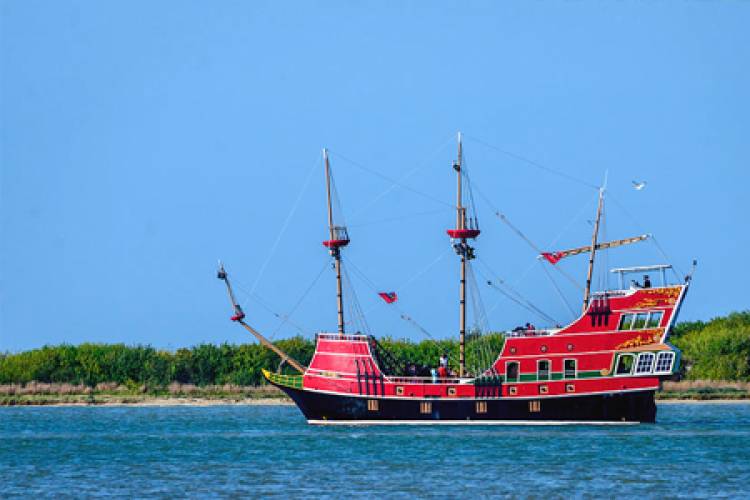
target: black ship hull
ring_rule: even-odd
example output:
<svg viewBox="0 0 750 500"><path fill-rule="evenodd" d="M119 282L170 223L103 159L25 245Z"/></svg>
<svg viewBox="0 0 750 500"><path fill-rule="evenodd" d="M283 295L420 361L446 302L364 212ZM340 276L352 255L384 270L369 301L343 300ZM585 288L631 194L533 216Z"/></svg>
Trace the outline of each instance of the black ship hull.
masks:
<svg viewBox="0 0 750 500"><path fill-rule="evenodd" d="M411 399L380 397L362 397L325 393L279 386L291 397L309 422L315 424L443 424L577 424L654 423L657 416L653 390L532 399Z"/></svg>

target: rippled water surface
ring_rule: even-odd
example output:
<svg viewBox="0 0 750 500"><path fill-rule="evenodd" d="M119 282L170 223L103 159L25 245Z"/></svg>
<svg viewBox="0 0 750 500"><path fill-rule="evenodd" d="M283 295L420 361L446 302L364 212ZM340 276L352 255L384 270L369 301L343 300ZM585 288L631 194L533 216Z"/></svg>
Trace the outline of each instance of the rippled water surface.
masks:
<svg viewBox="0 0 750 500"><path fill-rule="evenodd" d="M659 406L658 424L622 427L309 427L295 407L231 406L201 407L41 407L0 409L0 496L19 495L79 496L96 495L141 496L211 496L262 495L330 497L370 494L392 497L429 496L448 498L472 496L657 496L750 497L750 404L672 404Z"/></svg>

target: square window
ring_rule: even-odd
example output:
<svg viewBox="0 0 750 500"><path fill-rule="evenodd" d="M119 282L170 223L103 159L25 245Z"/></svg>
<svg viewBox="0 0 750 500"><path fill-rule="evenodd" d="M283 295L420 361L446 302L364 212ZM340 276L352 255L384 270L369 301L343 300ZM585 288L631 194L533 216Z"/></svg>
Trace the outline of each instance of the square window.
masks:
<svg viewBox="0 0 750 500"><path fill-rule="evenodd" d="M486 414L487 412L487 402L485 401L477 401L475 405L475 412L478 414Z"/></svg>
<svg viewBox="0 0 750 500"><path fill-rule="evenodd" d="M450 396L456 396L457 392L456 388L454 387L448 387L447 391L447 395Z"/></svg>
<svg viewBox="0 0 750 500"><path fill-rule="evenodd" d="M517 388L516 386L512 386L510 387L509 388L509 394L512 396L517 395Z"/></svg>
<svg viewBox="0 0 750 500"><path fill-rule="evenodd" d="M615 370L615 375L629 375L633 372L634 359L634 355L630 354L622 354L618 356L617 364Z"/></svg>
<svg viewBox="0 0 750 500"><path fill-rule="evenodd" d="M404 393L404 387L402 386L397 386L396 389L396 395L398 396L402 396Z"/></svg>
<svg viewBox="0 0 750 500"><path fill-rule="evenodd" d="M423 414L431 414L432 412L432 402L426 401L422 402L420 402L420 413Z"/></svg>
<svg viewBox="0 0 750 500"><path fill-rule="evenodd" d="M659 311L655 312L651 312L649 316L648 321L647 328L656 328L660 326L663 315L663 311Z"/></svg>
<svg viewBox="0 0 750 500"><path fill-rule="evenodd" d="M655 373L666 374L671 373L673 363L675 354L673 352L669 351L659 353L656 364Z"/></svg>
<svg viewBox="0 0 750 500"><path fill-rule="evenodd" d="M541 406L541 404L539 400L531 400L533 401L529 401L529 412L534 413L540 412Z"/></svg>
<svg viewBox="0 0 750 500"><path fill-rule="evenodd" d="M643 353L639 355L638 360L636 367L635 374L642 374L651 373L654 363L655 355L652 353Z"/></svg>
<svg viewBox="0 0 750 500"><path fill-rule="evenodd" d="M638 313L635 318L634 322L633 323L632 329L636 330L640 329L644 329L646 327L647 321L648 313Z"/></svg>
<svg viewBox="0 0 750 500"><path fill-rule="evenodd" d="M574 384L566 384L566 392L571 393L575 392L575 388Z"/></svg>
<svg viewBox="0 0 750 500"><path fill-rule="evenodd" d="M546 385L539 385L539 393L542 394L547 394L549 391L548 386Z"/></svg>
<svg viewBox="0 0 750 500"><path fill-rule="evenodd" d="M633 314L623 314L620 321L618 328L618 330L630 330L632 325L633 319L635 315Z"/></svg>
<svg viewBox="0 0 750 500"><path fill-rule="evenodd" d="M378 411L379 409L379 401L377 400L368 400L368 410L371 411Z"/></svg>

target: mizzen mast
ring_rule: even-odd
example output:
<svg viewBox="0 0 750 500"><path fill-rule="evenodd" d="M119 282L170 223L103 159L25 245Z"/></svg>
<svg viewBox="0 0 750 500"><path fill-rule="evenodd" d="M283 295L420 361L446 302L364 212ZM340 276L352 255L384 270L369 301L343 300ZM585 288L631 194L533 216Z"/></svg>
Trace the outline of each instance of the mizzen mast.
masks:
<svg viewBox="0 0 750 500"><path fill-rule="evenodd" d="M457 213L455 229L450 229L446 231L451 238L455 251L461 257L459 299L459 377L466 376L465 361L466 308L466 271L467 261L474 258L474 248L469 245L467 240L476 238L480 233L476 219L467 218L466 209L463 205L462 180L462 141L460 131L458 137L458 147L457 158L452 165L457 174L457 200L456 207Z"/></svg>
<svg viewBox="0 0 750 500"><path fill-rule="evenodd" d="M593 273L596 250L597 250L597 244L599 229L603 208L604 189L602 186L599 191L598 205L590 249L589 261L588 266L585 290L584 289L583 312L585 313L590 297L591 284Z"/></svg>
<svg viewBox="0 0 750 500"><path fill-rule="evenodd" d="M336 273L337 291L338 329L338 333L342 335L345 333L344 322L343 303L342 280L341 257L340 249L349 244L349 239L347 230L345 226L334 226L332 202L332 195L331 176L329 159L327 149L323 149L323 154L325 169L327 201L327 207L329 234L329 239L323 242L323 245L329 249L329 253L334 259L334 268Z"/></svg>

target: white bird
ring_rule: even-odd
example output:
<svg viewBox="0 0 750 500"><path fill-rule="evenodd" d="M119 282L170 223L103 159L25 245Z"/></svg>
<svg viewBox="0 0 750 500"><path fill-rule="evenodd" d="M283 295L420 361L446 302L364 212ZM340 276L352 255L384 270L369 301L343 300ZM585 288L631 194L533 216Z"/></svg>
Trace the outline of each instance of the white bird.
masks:
<svg viewBox="0 0 750 500"><path fill-rule="evenodd" d="M647 182L645 181L641 181L639 182L634 180L632 183L634 187L634 189L639 191L643 189L647 184Z"/></svg>

